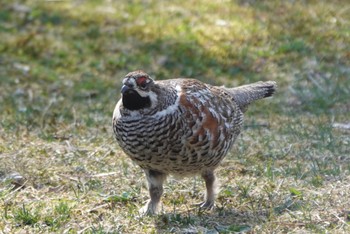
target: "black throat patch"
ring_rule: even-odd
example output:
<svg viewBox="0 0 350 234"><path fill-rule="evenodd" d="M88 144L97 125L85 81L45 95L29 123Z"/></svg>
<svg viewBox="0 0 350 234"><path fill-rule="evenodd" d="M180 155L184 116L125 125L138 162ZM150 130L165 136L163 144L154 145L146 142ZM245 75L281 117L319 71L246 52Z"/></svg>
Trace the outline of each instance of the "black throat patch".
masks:
<svg viewBox="0 0 350 234"><path fill-rule="evenodd" d="M138 110L149 107L151 106L151 102L149 97L141 97L136 91L132 90L129 90L124 93L122 98L123 106L128 109L131 110Z"/></svg>

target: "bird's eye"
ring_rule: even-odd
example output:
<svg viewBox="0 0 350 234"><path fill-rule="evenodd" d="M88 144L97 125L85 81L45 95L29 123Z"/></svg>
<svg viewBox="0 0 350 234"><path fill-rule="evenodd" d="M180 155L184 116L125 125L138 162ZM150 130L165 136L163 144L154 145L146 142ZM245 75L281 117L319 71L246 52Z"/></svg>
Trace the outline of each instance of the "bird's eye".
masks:
<svg viewBox="0 0 350 234"><path fill-rule="evenodd" d="M138 86L142 89L145 89L147 87L147 83L145 81L144 83L142 83Z"/></svg>

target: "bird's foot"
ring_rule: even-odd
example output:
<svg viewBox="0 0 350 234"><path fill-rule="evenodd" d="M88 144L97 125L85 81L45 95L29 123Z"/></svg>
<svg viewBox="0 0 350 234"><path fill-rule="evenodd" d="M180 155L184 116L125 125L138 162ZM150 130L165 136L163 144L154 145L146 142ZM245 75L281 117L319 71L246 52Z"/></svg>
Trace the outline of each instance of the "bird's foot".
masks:
<svg viewBox="0 0 350 234"><path fill-rule="evenodd" d="M205 210L209 211L213 209L214 207L214 202L212 201L206 201L199 203L195 204L195 206L198 206L200 210Z"/></svg>
<svg viewBox="0 0 350 234"><path fill-rule="evenodd" d="M154 215L158 213L158 207L159 203L155 203L150 200L140 209L139 208L139 213L142 215L146 215L150 216Z"/></svg>

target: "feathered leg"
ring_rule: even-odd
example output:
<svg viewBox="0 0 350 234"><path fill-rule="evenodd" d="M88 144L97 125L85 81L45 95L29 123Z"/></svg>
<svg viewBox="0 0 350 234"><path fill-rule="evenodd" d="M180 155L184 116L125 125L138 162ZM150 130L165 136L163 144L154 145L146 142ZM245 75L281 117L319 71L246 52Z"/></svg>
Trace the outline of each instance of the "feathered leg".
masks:
<svg viewBox="0 0 350 234"><path fill-rule="evenodd" d="M146 178L147 176L148 185L149 189L150 199L147 203L142 209L141 207L140 213L150 215L155 214L157 213L161 197L163 193L163 184L166 179L167 175L163 173L157 171L149 170L145 170Z"/></svg>
<svg viewBox="0 0 350 234"><path fill-rule="evenodd" d="M201 204L201 208L209 209L213 208L215 202L215 198L217 193L216 188L216 177L213 170L209 171L206 171L202 172L201 177L205 180L206 188L206 192L205 201Z"/></svg>

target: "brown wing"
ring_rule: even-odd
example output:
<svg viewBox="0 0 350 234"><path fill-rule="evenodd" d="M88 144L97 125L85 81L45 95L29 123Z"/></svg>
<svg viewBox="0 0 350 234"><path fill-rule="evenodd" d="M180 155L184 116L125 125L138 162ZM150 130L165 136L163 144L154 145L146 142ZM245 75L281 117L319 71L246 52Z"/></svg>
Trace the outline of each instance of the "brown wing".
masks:
<svg viewBox="0 0 350 234"><path fill-rule="evenodd" d="M242 123L243 115L237 105L229 94L219 87L211 86L200 82L196 80L184 80L182 86L182 92L180 98L180 106L186 122L187 132L190 132L189 137L185 140L188 147L197 151L202 151L203 157L208 157L207 164L217 164L227 152L240 132L240 130Z"/></svg>

